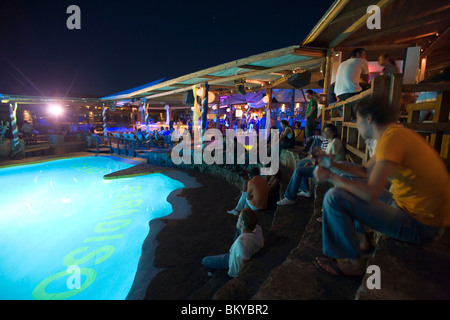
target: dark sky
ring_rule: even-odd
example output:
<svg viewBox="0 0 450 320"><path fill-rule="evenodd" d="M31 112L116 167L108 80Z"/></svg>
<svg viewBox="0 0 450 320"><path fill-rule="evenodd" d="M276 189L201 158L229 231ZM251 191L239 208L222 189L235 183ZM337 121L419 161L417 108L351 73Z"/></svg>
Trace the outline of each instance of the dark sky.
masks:
<svg viewBox="0 0 450 320"><path fill-rule="evenodd" d="M56 91L100 97L138 86L165 77L169 79L252 55L293 45L300 44L332 4L334 0L298 1L287 0L231 1L188 1L153 0L139 1L94 1L61 0L45 1L1 0L0 8L0 93L30 95L53 95ZM65 24L70 15L65 12L69 5L78 5L81 10L81 30L69 30Z"/></svg>

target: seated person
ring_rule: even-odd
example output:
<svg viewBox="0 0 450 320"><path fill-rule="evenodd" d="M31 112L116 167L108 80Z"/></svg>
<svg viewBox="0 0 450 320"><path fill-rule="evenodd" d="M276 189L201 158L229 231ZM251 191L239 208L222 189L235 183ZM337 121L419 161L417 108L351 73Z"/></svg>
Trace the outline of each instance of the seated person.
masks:
<svg viewBox="0 0 450 320"><path fill-rule="evenodd" d="M283 199L277 202L277 205L294 205L296 196L311 197L311 194L309 190L308 178L313 178L315 166L306 166L300 162L293 174L290 180ZM319 157L324 154L328 155L337 162L341 162L345 160L345 150L340 139L337 138L337 128L332 124L327 124L324 128L324 136L329 141L325 152L319 151L314 154L315 157Z"/></svg>
<svg viewBox="0 0 450 320"><path fill-rule="evenodd" d="M295 145L295 136L294 131L289 125L288 121L286 120L282 120L281 123L282 129L283 129L280 135L279 140L279 145L280 151L283 149L293 148Z"/></svg>
<svg viewBox="0 0 450 320"><path fill-rule="evenodd" d="M236 277L242 269L245 264L250 260L252 256L260 250L264 245L264 241L262 228L258 224L258 218L256 213L249 208L245 208L240 212L236 227L237 231L235 235L234 241L228 253L218 255L205 257L202 261L202 265L208 269L209 275L213 272L219 269L228 270L228 275L231 277Z"/></svg>
<svg viewBox="0 0 450 320"><path fill-rule="evenodd" d="M364 276L367 265L362 253L363 248L359 240L360 227L355 224L360 224L395 239L416 245L422 245L436 241L443 235L445 227L450 226L450 178L448 170L436 150L416 132L396 123L398 118L387 103L373 99L363 99L356 104L356 121L358 130L362 138L377 140L375 155L363 166L331 162L324 167L321 160L315 172L316 181L332 183L335 187L328 189L323 201L323 226L322 249L325 257L317 257L314 261L315 266L321 271L335 275L352 276ZM387 181L391 182L392 197L381 197L385 192ZM362 180L351 180L334 173L336 170Z"/></svg>
<svg viewBox="0 0 450 320"><path fill-rule="evenodd" d="M136 136L138 140L143 141L145 140L145 135L143 134L141 129L139 128L136 133Z"/></svg>
<svg viewBox="0 0 450 320"><path fill-rule="evenodd" d="M262 210L266 209L268 204L268 197L269 189L267 180L264 177L260 176L260 169L257 167L253 167L249 173L249 179L246 190L241 192L241 196L235 209L228 211L228 213L234 215L238 215L241 210L245 208L250 208L255 211Z"/></svg>
<svg viewBox="0 0 450 320"><path fill-rule="evenodd" d="M158 135L163 136L165 131L164 127L162 126L161 125L160 130L156 131L158 132Z"/></svg>
<svg viewBox="0 0 450 320"><path fill-rule="evenodd" d="M33 128L32 127L28 122L28 121L25 120L21 128L22 133L25 138L31 137L32 135Z"/></svg>
<svg viewBox="0 0 450 320"><path fill-rule="evenodd" d="M280 197L280 188L281 172L279 169L276 174L268 176L266 176L266 178L268 182L269 193L268 194L268 206L270 207L275 206Z"/></svg>
<svg viewBox="0 0 450 320"><path fill-rule="evenodd" d="M322 148L325 152L328 141L324 136L320 135L320 131L316 130L314 135L307 138L306 137L305 143L305 147L304 151L309 152L307 153L311 155L312 151L317 148Z"/></svg>
<svg viewBox="0 0 450 320"><path fill-rule="evenodd" d="M299 122L297 122L296 121L294 130L295 140L295 144L298 145L303 145L304 141L304 131L302 130Z"/></svg>
<svg viewBox="0 0 450 320"><path fill-rule="evenodd" d="M379 74L383 75L387 75L396 74L400 73L399 69L396 64L395 59L392 58L387 52L379 56L378 64L383 67L384 67L381 73Z"/></svg>

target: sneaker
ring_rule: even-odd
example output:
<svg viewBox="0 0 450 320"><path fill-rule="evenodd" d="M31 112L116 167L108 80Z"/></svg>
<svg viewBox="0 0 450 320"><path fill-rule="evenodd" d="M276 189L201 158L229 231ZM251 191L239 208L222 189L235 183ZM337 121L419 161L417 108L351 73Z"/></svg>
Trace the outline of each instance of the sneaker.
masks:
<svg viewBox="0 0 450 320"><path fill-rule="evenodd" d="M233 209L226 212L228 213L235 216L239 215L240 211L236 209Z"/></svg>
<svg viewBox="0 0 450 320"><path fill-rule="evenodd" d="M284 205L291 205L295 204L295 201L294 200L290 200L286 198L283 198L283 199L277 202L277 205L283 206Z"/></svg>
<svg viewBox="0 0 450 320"><path fill-rule="evenodd" d="M308 191L301 191L297 193L297 196L310 198L311 197L311 193Z"/></svg>

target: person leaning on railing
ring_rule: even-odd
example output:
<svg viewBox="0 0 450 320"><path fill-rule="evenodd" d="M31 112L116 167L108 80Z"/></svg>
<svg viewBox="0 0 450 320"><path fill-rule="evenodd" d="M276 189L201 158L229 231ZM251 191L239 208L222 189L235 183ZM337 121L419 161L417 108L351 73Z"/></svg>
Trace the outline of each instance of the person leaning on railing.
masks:
<svg viewBox="0 0 450 320"><path fill-rule="evenodd" d="M318 158L319 164L315 172L317 182L328 182L335 186L325 193L323 204L323 253L327 258L318 257L313 261L319 270L336 275L352 275L361 276L365 274L365 263L362 257L362 248L358 231L362 225L395 239L418 245L430 243L437 240L443 235L444 227L450 226L450 175L444 163L435 149L430 146L419 134L396 123L397 116L388 105L375 99L361 99L355 106L357 128L362 138L369 139L376 139L377 143L374 156L364 166L348 165L331 161L328 157ZM384 189L389 180L391 184L392 196ZM343 176L359 177L363 179L348 179Z"/></svg>

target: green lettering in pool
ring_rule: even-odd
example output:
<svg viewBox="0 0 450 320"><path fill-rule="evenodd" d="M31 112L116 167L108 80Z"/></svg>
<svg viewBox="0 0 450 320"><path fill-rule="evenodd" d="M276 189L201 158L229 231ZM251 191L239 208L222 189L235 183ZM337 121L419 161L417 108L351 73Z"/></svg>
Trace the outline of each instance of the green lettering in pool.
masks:
<svg viewBox="0 0 450 320"><path fill-rule="evenodd" d="M134 207L139 206L142 202L142 200L131 200L133 201L128 201L116 203L116 205L111 209L116 209L122 207Z"/></svg>
<svg viewBox="0 0 450 320"><path fill-rule="evenodd" d="M36 300L64 300L69 298L78 294L90 286L96 278L97 274L96 270L89 268L80 268L80 274L83 274L86 278L86 279L79 289L68 289L68 291L61 292L51 293L46 292L46 289L49 284L59 278L69 276L66 270L59 272L44 279L41 283L36 286L32 293L32 298Z"/></svg>
<svg viewBox="0 0 450 320"><path fill-rule="evenodd" d="M118 234L116 235L104 236L96 237L92 237L86 238L83 242L87 243L90 242L104 241L109 240L118 239L123 237L123 234Z"/></svg>
<svg viewBox="0 0 450 320"><path fill-rule="evenodd" d="M94 264L98 264L103 262L111 256L115 252L115 247L111 245L107 245L109 246L104 246L96 249L92 251L88 254L81 258L75 258L75 256L87 250L89 247L81 247L73 251L66 256L63 261L63 264L67 266L75 265L79 265L84 263L91 259L101 255L101 256L95 259Z"/></svg>

